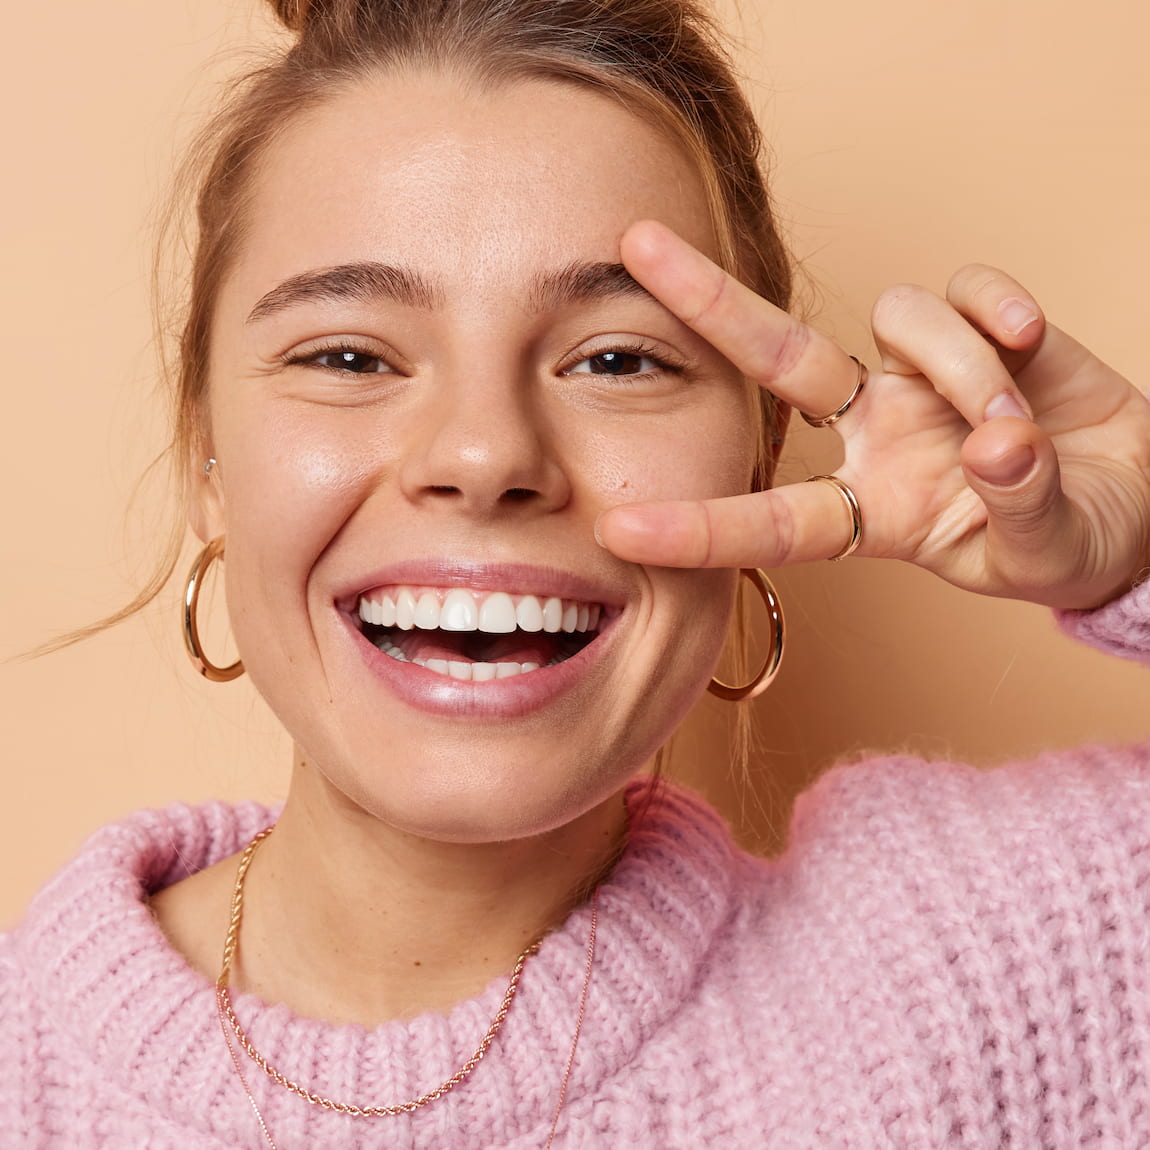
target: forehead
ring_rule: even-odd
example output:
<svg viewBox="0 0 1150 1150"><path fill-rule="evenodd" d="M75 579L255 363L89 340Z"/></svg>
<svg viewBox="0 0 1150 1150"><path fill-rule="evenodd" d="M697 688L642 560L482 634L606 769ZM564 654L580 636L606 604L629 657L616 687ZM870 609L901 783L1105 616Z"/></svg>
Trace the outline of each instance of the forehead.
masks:
<svg viewBox="0 0 1150 1150"><path fill-rule="evenodd" d="M530 81L483 87L439 72L380 75L343 91L291 124L269 149L254 183L245 240L227 292L249 302L274 283L305 270L367 259L410 266L444 286L447 293L487 294L574 261L617 261L619 236L632 221L657 217L708 252L715 248L701 177L674 140L609 97L566 84Z"/></svg>

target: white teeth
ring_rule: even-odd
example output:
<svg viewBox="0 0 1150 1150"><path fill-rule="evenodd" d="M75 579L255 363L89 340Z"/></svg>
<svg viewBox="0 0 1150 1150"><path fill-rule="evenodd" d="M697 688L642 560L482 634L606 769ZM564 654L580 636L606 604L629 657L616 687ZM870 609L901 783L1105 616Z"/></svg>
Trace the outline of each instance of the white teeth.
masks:
<svg viewBox="0 0 1150 1150"><path fill-rule="evenodd" d="M560 599L552 597L547 599L543 606L542 613L543 630L549 633L558 633L561 627L563 614L563 605Z"/></svg>
<svg viewBox="0 0 1150 1150"><path fill-rule="evenodd" d="M486 663L481 662L471 663L438 659L408 658L397 645L385 641L378 646L382 652L402 662L411 662L437 674L463 681L483 682L512 677L531 671L539 669L539 664L531 662L524 663L510 662Z"/></svg>
<svg viewBox="0 0 1150 1150"><path fill-rule="evenodd" d="M459 632L511 633L518 629L527 632L567 633L595 631L602 611L599 605L569 601L553 596L542 599L533 595L512 596L506 592L474 593L465 588L438 589L429 587L401 587L387 593L378 592L360 597L357 611L362 621L376 626Z"/></svg>
<svg viewBox="0 0 1150 1150"><path fill-rule="evenodd" d="M510 595L503 592L495 592L487 597L479 610L478 627L480 631L491 633L510 633L516 630L517 624L515 605Z"/></svg>
<svg viewBox="0 0 1150 1150"><path fill-rule="evenodd" d="M404 630L411 630L414 624L415 600L411 591L405 588L399 591L396 601L396 621L395 625Z"/></svg>
<svg viewBox="0 0 1150 1150"><path fill-rule="evenodd" d="M432 592L428 591L423 593L416 602L413 619L415 628L427 630L433 630L439 628L441 611L438 597Z"/></svg>
<svg viewBox="0 0 1150 1150"><path fill-rule="evenodd" d="M524 596L516 608L516 614L518 628L528 632L540 632L543 628L543 611L538 599L533 596Z"/></svg>
<svg viewBox="0 0 1150 1150"><path fill-rule="evenodd" d="M463 589L452 589L445 597L442 608L437 611L439 628L450 631L475 631L479 626L479 613L473 596Z"/></svg>
<svg viewBox="0 0 1150 1150"><path fill-rule="evenodd" d="M397 645L384 641L378 646L382 652L401 662L410 662L435 673L461 681L482 682L512 677L540 669L540 664L533 662L518 663L509 661L494 663L451 661L436 658L424 659L420 657L408 658ZM555 659L548 666L557 665L561 660Z"/></svg>
<svg viewBox="0 0 1150 1150"><path fill-rule="evenodd" d="M579 614L579 607L575 604L570 604L563 613L562 624L562 629L566 634L575 631Z"/></svg>

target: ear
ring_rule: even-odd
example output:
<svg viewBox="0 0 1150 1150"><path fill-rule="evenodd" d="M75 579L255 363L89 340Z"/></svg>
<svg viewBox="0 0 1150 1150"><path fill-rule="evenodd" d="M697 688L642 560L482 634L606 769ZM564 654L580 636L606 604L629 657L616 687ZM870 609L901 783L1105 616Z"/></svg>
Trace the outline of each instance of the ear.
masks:
<svg viewBox="0 0 1150 1150"><path fill-rule="evenodd" d="M213 457L210 441L197 436L185 462L186 488L186 502L189 525L200 540L205 543L226 533L226 521L223 477L220 462Z"/></svg>

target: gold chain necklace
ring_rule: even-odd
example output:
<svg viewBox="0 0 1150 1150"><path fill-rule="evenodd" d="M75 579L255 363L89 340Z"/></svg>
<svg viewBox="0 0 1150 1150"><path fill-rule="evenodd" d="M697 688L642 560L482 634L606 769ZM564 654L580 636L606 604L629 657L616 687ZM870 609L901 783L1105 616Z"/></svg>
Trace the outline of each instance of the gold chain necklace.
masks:
<svg viewBox="0 0 1150 1150"><path fill-rule="evenodd" d="M412 1112L442 1097L469 1076L485 1055L505 1021L516 994L527 959L538 951L541 942L535 941L519 955L500 1006L476 1050L460 1069L439 1086L411 1101L387 1106L362 1107L321 1096L289 1078L270 1064L255 1048L235 1013L228 981L237 949L243 910L244 885L247 873L258 847L275 829L269 826L254 837L241 855L233 891L229 927L225 940L222 967L216 982L216 999L221 1028L234 1068L270 1150L278 1149L246 1079L232 1036L248 1056L274 1082L315 1106L356 1117L388 1117ZM592 896L591 916L584 976L572 1044L561 1083L558 1101L544 1150L550 1150L564 1102L584 1019L597 933L598 913L598 888Z"/></svg>

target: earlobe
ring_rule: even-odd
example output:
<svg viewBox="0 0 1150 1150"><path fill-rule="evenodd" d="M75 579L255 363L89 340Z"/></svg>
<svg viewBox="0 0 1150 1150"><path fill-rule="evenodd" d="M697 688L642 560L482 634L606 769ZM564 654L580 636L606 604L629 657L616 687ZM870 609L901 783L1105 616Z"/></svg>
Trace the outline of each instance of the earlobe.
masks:
<svg viewBox="0 0 1150 1150"><path fill-rule="evenodd" d="M219 462L205 450L196 452L188 466L188 497L187 501L189 525L200 540L205 543L226 533L226 522L222 474Z"/></svg>

